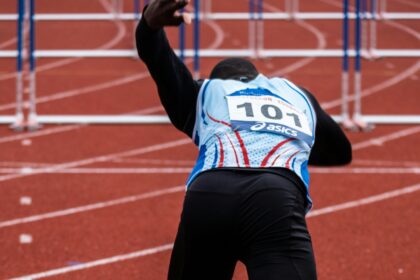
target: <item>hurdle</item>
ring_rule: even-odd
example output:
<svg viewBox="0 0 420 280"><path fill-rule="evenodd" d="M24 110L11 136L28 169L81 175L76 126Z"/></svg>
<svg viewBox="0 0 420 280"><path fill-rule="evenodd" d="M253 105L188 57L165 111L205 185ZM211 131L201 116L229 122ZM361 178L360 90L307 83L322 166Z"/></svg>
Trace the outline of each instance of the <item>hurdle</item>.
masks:
<svg viewBox="0 0 420 280"><path fill-rule="evenodd" d="M200 74L200 58L247 57L268 57L272 58L279 57L311 57L348 58L367 57L373 53L378 57L420 57L420 50L413 49L397 50L372 48L372 43L369 50L364 49L360 50L347 48L347 50L339 49L316 50L312 49L264 49L264 20L291 20L291 12L287 11L283 13L263 12L263 1L261 0L247 13L200 13L200 0L195 0L196 8L193 15L194 25L194 38L193 49L186 49L182 42L185 35L180 35L180 48L174 51L182 58L190 57L194 58L194 77L198 78ZM252 29L250 26L250 41L247 49L200 49L200 23L201 19L216 20L238 20L260 22L259 26ZM88 116L36 115L36 94L31 94L30 103L30 121L35 124L70 123L89 123L93 124L118 123L168 123L167 116ZM31 62L35 69L35 59L46 58L63 58L76 57L91 58L98 57L117 58L132 57L136 55L135 49L127 50L122 49L112 50L39 50L31 49ZM117 17L113 14L33 14L31 18L34 22L39 21L84 20L138 20L141 16L138 10L133 13L123 13ZM347 20L356 20L360 13L315 13L301 12L297 11L298 3L292 8L294 20L338 20L347 18ZM384 12L380 19L420 19L420 13L392 13ZM393 115L391 119L386 116L365 116L360 113L352 116L371 122L384 123L394 123ZM404 123L420 122L417 116L398 116L397 120ZM372 9L364 14L367 19L378 18L377 12ZM5 16L0 14L0 21L17 17L11 15ZM341 122L349 118L343 115L333 117ZM35 93L35 71L33 71L33 81L31 85ZM0 56L4 55L15 56L15 52L4 53L0 52ZM259 30L257 36L252 37L256 30ZM207 0L211 4L211 0Z"/></svg>

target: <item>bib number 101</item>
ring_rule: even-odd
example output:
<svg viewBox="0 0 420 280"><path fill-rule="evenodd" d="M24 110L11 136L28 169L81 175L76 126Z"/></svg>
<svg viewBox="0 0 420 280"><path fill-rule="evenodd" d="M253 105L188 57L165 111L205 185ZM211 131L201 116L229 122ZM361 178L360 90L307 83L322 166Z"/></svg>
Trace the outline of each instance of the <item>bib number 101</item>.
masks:
<svg viewBox="0 0 420 280"><path fill-rule="evenodd" d="M282 110L278 107L272 104L265 104L260 107L261 114L265 117L265 118L273 120L282 120L284 116ZM254 111L253 104L249 102L245 102L245 103L237 105L238 110L239 109L244 109L245 111L246 117L253 118L254 116ZM294 113L286 113L286 117L290 117L293 120L296 127L302 128L302 125L298 115Z"/></svg>

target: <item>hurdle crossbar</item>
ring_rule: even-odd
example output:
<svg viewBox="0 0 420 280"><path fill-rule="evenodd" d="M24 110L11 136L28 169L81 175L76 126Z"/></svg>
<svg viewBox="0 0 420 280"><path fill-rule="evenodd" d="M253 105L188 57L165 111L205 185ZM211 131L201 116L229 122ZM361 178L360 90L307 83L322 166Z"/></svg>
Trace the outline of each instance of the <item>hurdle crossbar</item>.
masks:
<svg viewBox="0 0 420 280"><path fill-rule="evenodd" d="M56 14L36 14L34 19L37 21L98 21L125 20L130 21L138 19L139 15L131 13L114 14L110 13L84 13L80 14L72 13L58 13ZM294 18L292 19L305 20L338 20L343 19L343 14L338 12L328 12L324 13L320 12L304 12L294 13L292 18L291 13L277 12L263 12L262 17L266 20L284 20ZM413 13L405 12L377 14L368 13L364 16L368 19L375 17L379 19L390 20L416 20L420 19L420 13ZM200 19L217 20L249 20L249 13L233 13L216 13L206 14L200 13ZM0 21L16 21L18 16L15 14L0 14ZM356 14L354 13L349 13L349 19L356 19ZM191 18L195 18L193 14Z"/></svg>
<svg viewBox="0 0 420 280"><path fill-rule="evenodd" d="M138 54L133 50L122 50L39 50L35 51L35 58L64 58L73 57L96 58L130 58ZM336 58L340 58L344 55L343 50L339 49L260 49L259 54L263 57L315 57ZM247 49L200 49L200 57L204 58L233 57L248 57L253 55L253 50ZM414 49L376 49L370 52L362 51L362 56L367 57L373 55L376 57L420 57L420 50ZM184 53L185 57L194 57L197 52L193 49L186 49ZM17 52L11 51L5 51L4 53L0 52L0 58L3 54L5 57L15 57ZM348 53L350 57L355 57L356 54L354 49L350 49ZM178 49L174 51L179 55L181 53Z"/></svg>
<svg viewBox="0 0 420 280"><path fill-rule="evenodd" d="M7 50L3 50L1 51L0 52L0 58L16 58L18 53L17 51L9 50L11 51Z"/></svg>

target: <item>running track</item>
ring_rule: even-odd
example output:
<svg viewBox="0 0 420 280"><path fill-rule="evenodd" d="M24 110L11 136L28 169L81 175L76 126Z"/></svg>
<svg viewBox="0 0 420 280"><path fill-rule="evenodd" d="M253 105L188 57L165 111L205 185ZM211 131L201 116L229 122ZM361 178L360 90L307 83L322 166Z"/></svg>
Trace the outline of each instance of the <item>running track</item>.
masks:
<svg viewBox="0 0 420 280"><path fill-rule="evenodd" d="M32 275L37 279L165 279L172 241L175 235L183 198L183 185L196 156L196 150L183 135L169 126L85 126L74 125L46 127L32 134L13 134L3 125L0 130L0 279ZM420 169L419 126L380 126L375 131L365 134L348 134L354 146L354 163L348 167L327 169L312 168L312 193L316 206L307 219L313 237L320 279L420 279L420 271L415 261L420 257L419 234ZM38 111L44 114L120 114L135 112L149 114L162 113L154 86L141 62L125 59L71 59L49 60L38 60ZM363 63L364 111L368 113L420 114L418 99L419 59L386 59ZM44 49L67 48L132 48L132 24L118 22L38 24L38 47ZM328 59L271 59L256 62L261 71L270 75L282 75L312 90L330 113L337 113L339 108L340 61ZM340 26L327 21L299 22L267 23L267 33L276 34L266 41L267 47L296 48L340 48ZM203 46L211 48L239 48L247 45L245 22L209 22L203 25ZM380 22L379 46L386 48L420 48L420 23L412 21ZM104 12L110 9L109 1L64 0L57 4L39 0L38 12L78 12L83 5L83 12ZM3 60L0 66L0 114L12 114L14 107L14 60ZM340 3L333 0L301 1L301 9L305 11L338 11ZM0 23L0 49L13 49L15 44L14 23ZM213 9L219 11L246 11L246 1L233 0L213 3ZM420 11L419 4L411 0L388 1L389 11ZM285 6L279 1L266 1L264 8L268 11L280 10ZM203 61L202 75L207 75L217 60L207 59ZM32 235L33 241L29 244L21 244L18 237L23 234ZM245 269L239 264L234 279L246 279ZM10 2L0 8L0 12L14 12L14 3ZM177 31L169 30L169 38L177 45ZM131 10L130 1L126 1L125 8ZM188 46L192 42L188 28Z"/></svg>

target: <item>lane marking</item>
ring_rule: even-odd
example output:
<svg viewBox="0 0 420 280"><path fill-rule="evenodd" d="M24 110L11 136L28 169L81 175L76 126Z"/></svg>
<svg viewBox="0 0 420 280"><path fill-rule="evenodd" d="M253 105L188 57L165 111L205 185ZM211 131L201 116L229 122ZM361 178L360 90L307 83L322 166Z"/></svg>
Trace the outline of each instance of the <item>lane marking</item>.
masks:
<svg viewBox="0 0 420 280"><path fill-rule="evenodd" d="M33 168L29 167L21 168L0 168L0 173L7 174L29 174L33 173L52 174L101 174L105 175L112 174L190 174L193 167L194 166L181 168L177 167L166 167L146 168L138 167L116 168L112 167L94 168L74 168L44 171L40 169L46 169L49 167L39 168ZM420 174L420 167L344 167L334 167L330 168L320 167L310 167L309 170L311 174Z"/></svg>
<svg viewBox="0 0 420 280"><path fill-rule="evenodd" d="M19 201L20 205L24 206L28 206L32 204L32 198L28 196L23 196L21 197L20 197Z"/></svg>
<svg viewBox="0 0 420 280"><path fill-rule="evenodd" d="M96 168L73 168L54 170L48 170L47 171L48 167L37 168L26 167L22 168L0 168L0 173L7 174L28 174L32 173L53 174L114 174L186 174L191 173L192 167L183 168L175 167L170 167L164 168L160 167L154 168L139 168L135 167L131 168L116 168L112 167Z"/></svg>
<svg viewBox="0 0 420 280"><path fill-rule="evenodd" d="M118 163L139 163L148 164L169 165L173 165L171 164L185 166L191 167L194 166L196 162L193 160L179 160L159 159L151 159L131 158L125 158L123 159L115 159L111 162Z"/></svg>
<svg viewBox="0 0 420 280"><path fill-rule="evenodd" d="M105 155L88 158L80 160L53 165L49 167L34 169L29 173L20 174L16 174L6 175L0 176L0 182L6 181L14 179L19 178L36 175L38 174L49 173L60 170L87 165L100 162L104 162L112 160L116 158L134 156L162 150L189 144L191 143L191 139L183 139L179 140L175 140L159 144L143 147L136 149Z"/></svg>
<svg viewBox="0 0 420 280"><path fill-rule="evenodd" d="M414 167L399 167L383 168L373 167L369 168L363 167L355 167L351 168L310 168L310 173L315 174L420 174L420 168Z"/></svg>
<svg viewBox="0 0 420 280"><path fill-rule="evenodd" d="M28 234L20 234L19 237L19 243L22 244L31 244L33 242L33 238L32 235Z"/></svg>
<svg viewBox="0 0 420 280"><path fill-rule="evenodd" d="M70 267L65 267L29 275L19 277L10 279L11 280L32 280L69 273L70 272L88 269L94 267L106 265L127 260L151 255L170 250L173 248L173 244L164 244L164 245L138 251L127 254L123 254L107 258L101 259ZM348 209L375 203L419 191L420 189L420 184L414 185L392 191L386 192L378 195L370 196L365 198L331 206L319 209L312 210L307 216L308 218L312 218Z"/></svg>
<svg viewBox="0 0 420 280"><path fill-rule="evenodd" d="M360 159L356 159L352 161L353 164L362 165L368 165L373 166L371 165L378 166L398 166L398 165L406 167L420 167L420 160L419 162L411 161L398 161L382 160L378 160Z"/></svg>
<svg viewBox="0 0 420 280"><path fill-rule="evenodd" d="M67 216L79 213L91 211L124 204L131 203L147 199L156 197L180 192L185 191L185 186L177 186L169 188L126 197L118 199L81 206L42 214L36 215L10 220L0 222L0 228L5 228L22 224L26 224L59 217Z"/></svg>
<svg viewBox="0 0 420 280"><path fill-rule="evenodd" d="M416 192L420 190L420 183L414 185L391 191L386 192L379 194L356 200L319 209L315 209L310 212L306 217L314 217L323 215L343 210L358 207L365 205L371 204L389 199Z"/></svg>
<svg viewBox="0 0 420 280"><path fill-rule="evenodd" d="M62 126L49 128L40 130L35 132L31 132L22 134L8 136L0 138L0 144L5 143L17 141L28 138L28 137L32 138L50 135L70 131L89 126L87 125L69 125L65 126ZM163 106L159 105L147 108L132 112L124 113L120 115L139 114L152 114L163 110Z"/></svg>
<svg viewBox="0 0 420 280"><path fill-rule="evenodd" d="M109 258L101 259L87 263L79 264L73 266L61 268L39 273L10 279L11 280L30 280L39 279L52 276L64 274L75 271L82 270L94 267L101 266L123 261L155 254L173 249L173 244L166 244L163 245L126 254L114 256Z"/></svg>
<svg viewBox="0 0 420 280"><path fill-rule="evenodd" d="M354 144L352 146L353 151L359 150L365 148L372 146L378 146L382 145L387 142L409 136L417 133L420 132L420 126L415 126L413 127L412 127L395 132L382 136L381 136L364 141Z"/></svg>

